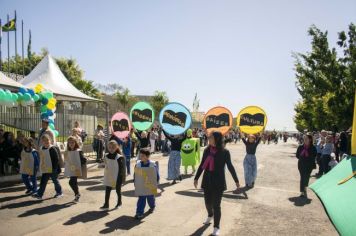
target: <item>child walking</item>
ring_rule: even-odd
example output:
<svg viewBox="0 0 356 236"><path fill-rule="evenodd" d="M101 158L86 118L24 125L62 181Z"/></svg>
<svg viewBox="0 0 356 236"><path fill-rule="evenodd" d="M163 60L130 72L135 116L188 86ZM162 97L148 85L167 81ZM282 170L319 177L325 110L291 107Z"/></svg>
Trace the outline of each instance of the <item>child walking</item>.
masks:
<svg viewBox="0 0 356 236"><path fill-rule="evenodd" d="M65 168L64 175L68 177L70 177L69 184L75 195L74 202L78 202L81 195L80 195L79 191L78 182L77 183L78 177L82 177L82 165L86 165L86 159L83 154L83 153L80 149L80 145L79 141L76 137L72 136L70 136L67 140L67 151L65 154Z"/></svg>
<svg viewBox="0 0 356 236"><path fill-rule="evenodd" d="M105 210L109 210L109 203L111 191L114 188L116 188L117 198L118 198L116 208L120 208L122 204L121 195L121 186L125 181L126 177L125 166L125 162L124 158L121 154L118 143L113 140L108 143L108 152L105 156L104 161L105 165L104 176L104 185L106 186L105 197L105 204L99 209Z"/></svg>
<svg viewBox="0 0 356 236"><path fill-rule="evenodd" d="M46 134L41 137L41 141L42 145L39 150L40 156L40 170L42 174L40 185L40 187L36 194L33 195L34 198L41 200L45 191L47 184L49 179L51 179L55 187L56 194L55 194L54 198L62 197L63 196L62 192L62 188L58 180L58 176L61 171L59 164L59 160L58 153L54 147L51 143L50 135Z"/></svg>
<svg viewBox="0 0 356 236"><path fill-rule="evenodd" d="M155 196L153 195L146 195L142 196L139 196L137 204L135 219L142 219L143 217L144 210L147 202L150 208L149 213L153 213L154 210L156 206L155 201ZM156 172L157 178L157 182L158 184L160 178L158 169L155 163L149 160L150 154L150 150L146 149L140 149L140 154L139 152L140 157L140 161L138 161L135 167L138 168L143 168L154 167Z"/></svg>
<svg viewBox="0 0 356 236"><path fill-rule="evenodd" d="M246 147L246 154L245 158L243 162L244 170L245 183L247 188L253 188L255 183L255 180L257 176L257 162L255 154L256 152L257 147L260 142L261 138L259 136L256 141L256 136L254 135L249 135L247 139L243 138L242 140Z"/></svg>
<svg viewBox="0 0 356 236"><path fill-rule="evenodd" d="M21 153L21 160L20 171L22 178L22 179L27 189L26 194L34 193L33 194L37 192L37 181L36 177L39 166L39 156L38 152L34 149L34 141L32 138L28 137L29 138L24 138L23 142L24 148L22 152Z"/></svg>

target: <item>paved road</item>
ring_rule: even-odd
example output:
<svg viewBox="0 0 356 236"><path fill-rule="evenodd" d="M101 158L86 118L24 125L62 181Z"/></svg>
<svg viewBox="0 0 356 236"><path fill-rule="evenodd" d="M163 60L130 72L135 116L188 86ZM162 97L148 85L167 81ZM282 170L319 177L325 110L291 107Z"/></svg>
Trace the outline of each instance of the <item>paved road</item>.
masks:
<svg viewBox="0 0 356 236"><path fill-rule="evenodd" d="M43 202L34 200L24 194L24 185L17 185L0 189L0 235L96 235L109 233L131 235L209 235L212 231L212 225L205 228L202 224L206 216L202 192L193 189L193 177L187 176L182 182L172 186L165 180L167 168L167 157L156 156L152 159L160 161L161 186L160 195L157 199L157 208L155 212L140 221L133 219L137 199L133 195L133 187L132 178L128 177L128 184L123 187L123 208L103 212L98 209L103 204L104 196L104 189L102 182L103 169L94 168L89 174L89 179L80 181L80 189L82 196L78 204L72 203L73 196L68 184L68 179L61 179L61 184L64 189L65 197L58 199L49 198L55 193L52 184L48 185ZM225 193L222 203L221 235L337 235L320 202L313 193L309 191L310 201L303 201L298 198L299 175L297 169L297 164L294 154L297 145L292 141L286 144L270 145L260 145L257 152L258 166L258 176L255 188L246 192L235 193L233 180L227 172L228 189ZM227 145L230 151L242 185L244 184L242 161L244 157L244 148L242 143ZM111 200L111 207L116 204L116 196L113 190Z"/></svg>

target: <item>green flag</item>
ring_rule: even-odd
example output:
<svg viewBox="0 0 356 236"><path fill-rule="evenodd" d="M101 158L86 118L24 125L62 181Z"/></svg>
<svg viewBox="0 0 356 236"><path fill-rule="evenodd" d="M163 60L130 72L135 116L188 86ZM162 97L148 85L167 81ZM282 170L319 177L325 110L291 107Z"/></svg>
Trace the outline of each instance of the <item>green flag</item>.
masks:
<svg viewBox="0 0 356 236"><path fill-rule="evenodd" d="M15 31L16 29L16 18L13 19L9 21L9 22L2 26L2 31L5 32Z"/></svg>

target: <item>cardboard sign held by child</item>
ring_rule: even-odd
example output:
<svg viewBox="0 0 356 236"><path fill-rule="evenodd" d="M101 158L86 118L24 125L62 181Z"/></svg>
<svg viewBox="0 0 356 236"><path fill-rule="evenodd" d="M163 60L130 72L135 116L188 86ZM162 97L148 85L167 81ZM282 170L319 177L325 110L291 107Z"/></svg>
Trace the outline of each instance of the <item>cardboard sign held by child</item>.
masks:
<svg viewBox="0 0 356 236"><path fill-rule="evenodd" d="M157 174L155 166L154 168L154 163L150 163L150 167L142 168L140 167L139 162L138 164L135 168L135 183L134 181L135 187L135 196L140 196L157 195L157 188L158 184L157 179Z"/></svg>

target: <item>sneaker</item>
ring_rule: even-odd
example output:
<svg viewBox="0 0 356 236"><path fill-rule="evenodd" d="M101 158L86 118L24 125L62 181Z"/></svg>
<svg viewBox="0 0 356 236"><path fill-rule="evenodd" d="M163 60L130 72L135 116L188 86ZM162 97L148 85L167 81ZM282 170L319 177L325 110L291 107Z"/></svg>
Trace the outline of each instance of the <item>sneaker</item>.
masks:
<svg viewBox="0 0 356 236"><path fill-rule="evenodd" d="M61 193L56 193L54 196L54 198L59 198L63 197L63 194Z"/></svg>
<svg viewBox="0 0 356 236"><path fill-rule="evenodd" d="M136 214L135 217L135 219L139 220L143 218L143 215L141 214Z"/></svg>
<svg viewBox="0 0 356 236"><path fill-rule="evenodd" d="M36 193L37 194L33 194L32 197L39 200L42 200L42 196L41 196Z"/></svg>
<svg viewBox="0 0 356 236"><path fill-rule="evenodd" d="M79 202L80 196L82 195L79 194L77 195L75 195L74 203L75 202Z"/></svg>
<svg viewBox="0 0 356 236"><path fill-rule="evenodd" d="M30 194L32 191L33 190L28 190L24 193L26 194Z"/></svg>
<svg viewBox="0 0 356 236"><path fill-rule="evenodd" d="M150 208L148 211L149 214L152 214L154 212L155 208Z"/></svg>
<svg viewBox="0 0 356 236"><path fill-rule="evenodd" d="M220 233L220 232L219 228L214 227L214 229L212 235L215 236L219 235Z"/></svg>
<svg viewBox="0 0 356 236"><path fill-rule="evenodd" d="M171 184L172 185L176 184L176 180L173 180Z"/></svg>
<svg viewBox="0 0 356 236"><path fill-rule="evenodd" d="M209 225L213 219L213 217L207 217L206 221L202 224Z"/></svg>
<svg viewBox="0 0 356 236"><path fill-rule="evenodd" d="M101 208L100 206L100 210L108 210L109 208L109 206L104 204Z"/></svg>

